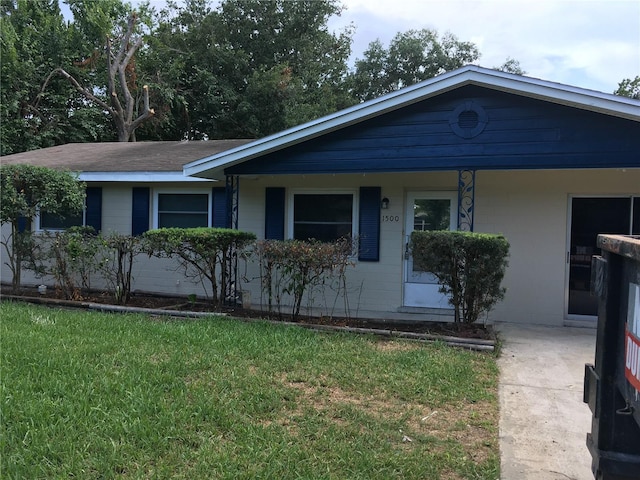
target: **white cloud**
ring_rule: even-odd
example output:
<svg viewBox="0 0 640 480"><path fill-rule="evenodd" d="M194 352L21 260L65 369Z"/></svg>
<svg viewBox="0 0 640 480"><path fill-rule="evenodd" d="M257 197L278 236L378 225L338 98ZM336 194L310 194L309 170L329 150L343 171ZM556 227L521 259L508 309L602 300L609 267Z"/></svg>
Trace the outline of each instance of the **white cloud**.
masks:
<svg viewBox="0 0 640 480"><path fill-rule="evenodd" d="M397 32L411 29L434 28L441 33L448 31L454 34L461 40L475 42L481 53L480 64L487 67L499 66L509 57L519 60L523 69L531 76L607 92L613 91L622 79L640 75L640 1L636 0L446 0L342 0L347 8L339 23L355 22L357 29L354 38L354 56L361 56L368 43L379 37L386 45Z"/></svg>

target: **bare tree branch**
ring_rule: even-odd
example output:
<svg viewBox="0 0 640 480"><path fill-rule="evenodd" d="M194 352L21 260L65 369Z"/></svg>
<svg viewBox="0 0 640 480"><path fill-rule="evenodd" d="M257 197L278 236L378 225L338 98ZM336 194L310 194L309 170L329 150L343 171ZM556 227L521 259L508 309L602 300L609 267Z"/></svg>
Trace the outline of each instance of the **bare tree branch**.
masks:
<svg viewBox="0 0 640 480"><path fill-rule="evenodd" d="M94 102L108 111L112 115L114 114L113 109L106 103L97 97L88 89L79 84L79 82L71 75L62 68L56 68L48 75L43 84L37 97L37 101L34 106L36 109L39 104L40 99L53 76L57 74L65 78L74 86L76 90L84 95L88 99Z"/></svg>
<svg viewBox="0 0 640 480"><path fill-rule="evenodd" d="M149 95L147 86L143 86L143 110L134 121L133 119L135 108L135 100L131 93L127 79L127 68L132 61L135 54L142 44L144 39L139 38L131 45L131 41L137 17L133 12L128 21L127 29L120 41L118 51L114 56L111 39L107 36L106 43L107 69L107 86L110 105L93 94L89 89L82 87L76 79L62 68L57 68L47 76L33 107L36 110L44 91L54 75L58 74L64 77L81 93L88 99L105 109L112 118L117 130L118 140L124 142L136 137L132 134L143 122L153 116L155 112L149 106Z"/></svg>

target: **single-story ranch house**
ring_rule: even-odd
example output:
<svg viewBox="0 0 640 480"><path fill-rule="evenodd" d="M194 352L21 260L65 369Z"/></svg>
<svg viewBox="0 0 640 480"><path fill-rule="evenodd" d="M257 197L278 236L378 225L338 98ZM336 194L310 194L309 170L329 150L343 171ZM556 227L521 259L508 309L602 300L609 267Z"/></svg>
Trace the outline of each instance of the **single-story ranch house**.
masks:
<svg viewBox="0 0 640 480"><path fill-rule="evenodd" d="M260 238L313 238L329 240L348 234L360 241L355 267L347 272L350 284L359 286L357 311L359 316L430 318L449 309L429 274L415 270L406 243L412 230L447 228L504 234L512 246L505 280L506 298L490 313L490 321L569 325L595 325L596 305L590 294L591 256L596 253L596 233L640 234L640 101L473 66L468 66L257 141L199 142L204 148L191 158L182 157L184 177L175 174L159 181L160 167L149 162L142 169L124 149L118 165L105 158L100 144L84 145L86 161L95 162L91 169L65 161L65 146L3 157L3 162L47 163L45 158L78 171L89 186L101 188L101 228L136 233L163 225L163 202L183 202L187 210L193 201L202 224L219 226L223 207L226 225L254 233ZM171 274L152 267L136 278L136 288L171 293L191 293ZM255 281L237 287L251 292L253 300L260 298L260 285ZM159 150L154 144L125 144L143 151L141 157ZM194 143L159 146L165 156L188 146ZM195 206L197 195L208 203L202 209Z"/></svg>

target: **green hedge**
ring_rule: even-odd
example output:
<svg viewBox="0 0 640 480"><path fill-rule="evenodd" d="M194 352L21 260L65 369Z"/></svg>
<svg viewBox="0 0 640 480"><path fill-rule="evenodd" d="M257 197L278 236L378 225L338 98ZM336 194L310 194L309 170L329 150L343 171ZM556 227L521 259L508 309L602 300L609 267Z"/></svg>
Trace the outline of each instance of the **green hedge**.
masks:
<svg viewBox="0 0 640 480"><path fill-rule="evenodd" d="M215 303L222 304L231 278L230 262L232 255L246 247L256 239L255 234L238 230L219 228L163 228L145 232L144 236L145 246L149 254L158 257L168 257L177 259L186 276L203 281L207 279L210 285L212 297Z"/></svg>
<svg viewBox="0 0 640 480"><path fill-rule="evenodd" d="M504 298L505 290L501 285L508 262L509 244L503 235L450 231L417 231L412 233L410 245L414 263L418 269L433 273L441 283L440 291L450 296L450 302L454 308L456 322L475 323L483 313L488 313L495 304Z"/></svg>

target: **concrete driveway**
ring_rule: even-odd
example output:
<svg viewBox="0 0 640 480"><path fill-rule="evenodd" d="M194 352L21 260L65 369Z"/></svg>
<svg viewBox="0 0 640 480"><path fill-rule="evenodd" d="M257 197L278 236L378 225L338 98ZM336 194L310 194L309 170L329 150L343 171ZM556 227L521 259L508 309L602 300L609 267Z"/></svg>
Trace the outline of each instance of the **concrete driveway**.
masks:
<svg viewBox="0 0 640 480"><path fill-rule="evenodd" d="M586 446L586 434L591 430L591 413L587 405L582 402L583 393L584 363L594 363L596 336L596 329L523 326L512 324L498 324L497 328L503 341L502 355L499 360L500 374L500 423L501 479L506 480L594 480L591 470L591 457Z"/></svg>

